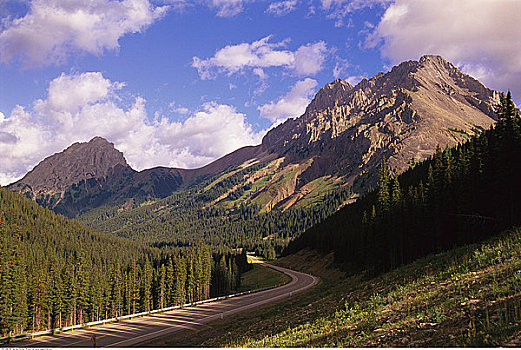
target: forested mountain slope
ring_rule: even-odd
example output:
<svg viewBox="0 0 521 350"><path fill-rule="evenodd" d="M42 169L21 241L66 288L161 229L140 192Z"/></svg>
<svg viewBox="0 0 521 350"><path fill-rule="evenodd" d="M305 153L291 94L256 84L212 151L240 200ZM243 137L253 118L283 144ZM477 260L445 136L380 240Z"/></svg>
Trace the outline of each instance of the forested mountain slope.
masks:
<svg viewBox="0 0 521 350"><path fill-rule="evenodd" d="M280 254L280 247L290 238L316 224L335 212L351 195L349 189L326 191L315 205L301 208L292 208L283 212L278 211L262 212L257 205L251 205L241 202L239 191L252 191L255 187L246 190L241 188L227 195L227 191L238 182L242 183L244 177L264 167L259 165L237 170L233 176L212 178L188 190L179 191L164 199L144 204L139 207L118 213L118 207L101 207L79 217L78 220L105 232L109 232L155 246L183 246L195 243L205 243L213 246L234 247L245 247L251 250L256 250L266 257L265 251L277 249ZM236 195L231 206L227 202L232 195ZM224 199L218 199L224 194Z"/></svg>
<svg viewBox="0 0 521 350"><path fill-rule="evenodd" d="M268 132L261 145L242 148L202 168L190 170L163 168L154 168L138 172L129 167L121 153L110 142L98 137L87 143L77 143L65 150L44 160L22 179L9 187L66 216L73 217L94 228L157 246L182 246L204 242L217 246L245 247L272 255L294 237L320 222L346 204L356 200L357 193L362 193L376 184L379 161L386 158L392 175L404 171L410 164L424 159L435 152L437 146L455 145L490 127L498 117L492 108L499 95L438 56L424 56L418 61L403 62L387 73L380 73L353 86L342 80L336 80L319 91L302 116L288 121Z"/></svg>
<svg viewBox="0 0 521 350"><path fill-rule="evenodd" d="M434 156L393 179L389 175L385 162L381 162L378 188L366 194L355 203L345 207L321 224L315 226L289 244L287 252L294 252L303 248L317 249L323 252L334 252L337 261L351 272L366 271L373 274L396 267L425 255L490 237L507 228L521 224L521 187L519 183L521 172L521 118L509 94L503 97L497 111L500 119L493 128L473 137L467 142L452 148L438 149Z"/></svg>
<svg viewBox="0 0 521 350"><path fill-rule="evenodd" d="M9 335L28 330L48 329L129 314L206 298L212 294L225 293L237 287L240 270L245 269L246 259L244 254L238 255L219 253L203 246L178 249L155 249L121 238L99 232L43 208L22 196L0 186L0 334Z"/></svg>

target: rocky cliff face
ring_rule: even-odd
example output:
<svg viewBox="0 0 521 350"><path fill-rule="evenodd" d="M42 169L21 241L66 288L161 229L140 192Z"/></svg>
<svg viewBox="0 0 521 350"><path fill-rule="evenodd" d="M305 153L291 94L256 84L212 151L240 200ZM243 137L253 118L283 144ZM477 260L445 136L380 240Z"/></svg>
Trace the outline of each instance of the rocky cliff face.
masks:
<svg viewBox="0 0 521 350"><path fill-rule="evenodd" d="M321 89L302 117L289 120L267 134L263 141L264 149L285 157L288 164L314 158L313 164L300 175L300 183L304 184L318 177L328 175L342 176L348 184L354 184L363 190L375 180L370 171L385 157L394 173L398 173L406 169L412 160L419 161L433 154L437 146L443 147L461 142L476 132L490 127L495 117L493 106L497 103L498 95L439 56L424 56L418 61L405 62L395 67L388 74L380 73L369 79L365 79L353 87L341 80L337 80Z"/></svg>

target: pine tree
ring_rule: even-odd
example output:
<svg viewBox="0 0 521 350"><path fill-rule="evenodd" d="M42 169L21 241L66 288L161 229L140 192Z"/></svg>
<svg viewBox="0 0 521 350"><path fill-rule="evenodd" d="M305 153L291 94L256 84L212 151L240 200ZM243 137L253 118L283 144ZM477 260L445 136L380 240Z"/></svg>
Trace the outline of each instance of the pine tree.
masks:
<svg viewBox="0 0 521 350"><path fill-rule="evenodd" d="M141 286L142 299L142 303L143 311L147 312L151 310L153 298L152 300L152 283L153 279L152 272L152 267L150 262L147 257L144 262L143 269L143 274Z"/></svg>
<svg viewBox="0 0 521 350"><path fill-rule="evenodd" d="M118 264L111 272L110 281L110 305L111 313L112 317L122 317L123 300L122 291L121 270Z"/></svg>
<svg viewBox="0 0 521 350"><path fill-rule="evenodd" d="M187 301L190 303L194 301L194 294L196 286L196 282L195 275L193 252L191 250L189 254L189 255L186 262L187 262L186 268L186 291Z"/></svg>
<svg viewBox="0 0 521 350"><path fill-rule="evenodd" d="M62 328L62 323L63 295L63 283L61 279L61 275L60 270L56 265L56 263L52 263L50 267L49 273L51 278L50 293L50 298L51 307L50 305L51 313L51 328Z"/></svg>
<svg viewBox="0 0 521 350"><path fill-rule="evenodd" d="M160 270L159 273L158 286L158 290L159 308L161 309L165 307L166 301L166 269L164 264L161 264Z"/></svg>
<svg viewBox="0 0 521 350"><path fill-rule="evenodd" d="M131 313L134 314L137 312L137 304L139 300L139 295L138 272L138 267L135 259L133 259L130 265L129 278L129 287L130 301L132 309Z"/></svg>
<svg viewBox="0 0 521 350"><path fill-rule="evenodd" d="M64 283L63 294L63 299L62 301L64 318L65 322L65 326L67 326L75 324L75 314L77 299L77 284L74 271L74 266L67 264L62 270L61 275L61 279Z"/></svg>
<svg viewBox="0 0 521 350"><path fill-rule="evenodd" d="M166 269L165 274L165 286L166 302L166 306L172 306L174 298L173 293L175 285L174 272L174 268L172 258L168 258L167 261Z"/></svg>
<svg viewBox="0 0 521 350"><path fill-rule="evenodd" d="M185 285L186 287L187 272L186 261L184 257L179 256L175 259L174 266L174 270L175 282L173 292L173 296L172 300L174 305L183 305L186 301L186 290Z"/></svg>
<svg viewBox="0 0 521 350"><path fill-rule="evenodd" d="M514 118L519 116L519 111L512 100L511 92L508 91L507 95L501 92L500 95L500 104L496 108L496 112L500 121L503 121L507 119Z"/></svg>
<svg viewBox="0 0 521 350"><path fill-rule="evenodd" d="M81 324L85 322L85 317L90 304L89 295L89 278L88 273L89 269L87 266L87 260L83 252L82 252L76 265L76 272L78 287L78 322Z"/></svg>
<svg viewBox="0 0 521 350"><path fill-rule="evenodd" d="M392 192L391 201L393 205L393 207L397 207L401 202L402 198L402 194L400 184L398 180L398 177L395 177L393 181Z"/></svg>

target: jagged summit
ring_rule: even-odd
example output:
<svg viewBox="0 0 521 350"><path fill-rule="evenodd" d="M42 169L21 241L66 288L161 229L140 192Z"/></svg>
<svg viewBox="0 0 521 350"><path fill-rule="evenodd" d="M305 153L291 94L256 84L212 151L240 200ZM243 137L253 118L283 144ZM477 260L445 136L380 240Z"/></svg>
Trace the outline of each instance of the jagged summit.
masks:
<svg viewBox="0 0 521 350"><path fill-rule="evenodd" d="M337 80L321 89L304 114L296 119L290 120L269 132L263 140L263 146L271 152L284 156L287 162L301 162L307 159L313 159L312 165L300 175L302 183L327 175L341 176L351 184L365 177L371 177L370 173L383 157L387 158L392 169L396 173L403 171L409 166L411 159L422 160L431 155L438 146L453 145L464 140L475 132L489 127L494 121L495 115L493 106L497 103L497 93L461 71L440 56L428 55L417 61L406 61L394 67L387 73L379 73L371 78L363 80L353 87L341 80Z"/></svg>
<svg viewBox="0 0 521 350"><path fill-rule="evenodd" d="M332 108L343 102L345 100L353 86L347 82L341 79L338 79L322 87L307 107L307 111L309 112L313 110L321 110L327 108Z"/></svg>

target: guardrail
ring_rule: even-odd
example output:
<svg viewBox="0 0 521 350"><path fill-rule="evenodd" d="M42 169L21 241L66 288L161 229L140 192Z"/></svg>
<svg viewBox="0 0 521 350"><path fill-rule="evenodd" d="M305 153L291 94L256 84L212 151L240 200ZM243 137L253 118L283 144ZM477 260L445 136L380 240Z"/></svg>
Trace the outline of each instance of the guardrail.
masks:
<svg viewBox="0 0 521 350"><path fill-rule="evenodd" d="M23 340L45 335L51 335L77 329L86 328L93 326L110 323L142 316L184 308L206 303L222 300L263 291L279 287L280 285L267 287L250 291L247 291L233 294L190 303L163 308L129 315L91 322L43 331L32 332L10 337L0 338L0 344L10 343L10 342Z"/></svg>

